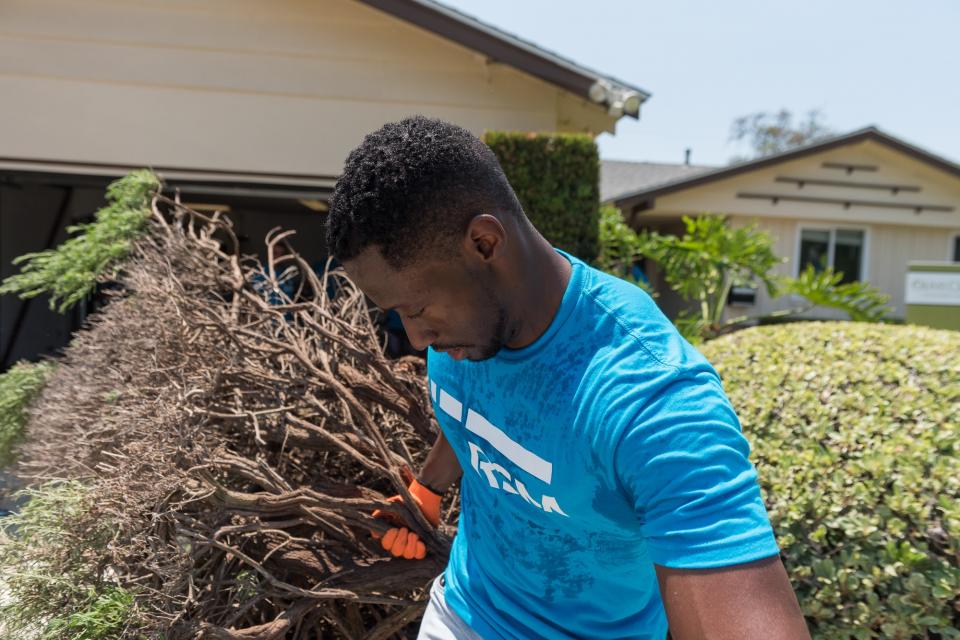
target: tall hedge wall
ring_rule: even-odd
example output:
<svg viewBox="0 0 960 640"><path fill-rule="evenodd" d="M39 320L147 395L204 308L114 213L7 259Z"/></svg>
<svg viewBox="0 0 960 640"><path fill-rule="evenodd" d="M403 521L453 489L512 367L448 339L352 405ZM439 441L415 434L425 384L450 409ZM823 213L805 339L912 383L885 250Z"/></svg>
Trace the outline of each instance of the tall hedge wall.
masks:
<svg viewBox="0 0 960 640"><path fill-rule="evenodd" d="M544 134L492 131L484 134L484 140L496 154L527 215L542 234L554 245L588 261L594 261L598 252L599 198L599 163L597 147L592 137L585 134Z"/></svg>

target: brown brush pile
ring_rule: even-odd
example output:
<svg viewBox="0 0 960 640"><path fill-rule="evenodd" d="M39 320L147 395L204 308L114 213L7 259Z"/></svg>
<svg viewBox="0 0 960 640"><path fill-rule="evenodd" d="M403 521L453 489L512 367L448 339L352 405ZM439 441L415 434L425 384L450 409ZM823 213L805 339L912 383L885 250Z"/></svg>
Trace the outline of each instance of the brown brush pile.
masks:
<svg viewBox="0 0 960 640"><path fill-rule="evenodd" d="M391 494L407 495L401 468L418 468L436 433L425 394L422 362L414 360L387 361L362 294L337 270L318 277L295 252L276 258L275 246L286 243L289 233L272 233L267 240L267 265L239 253L231 222L219 216L206 217L158 195L149 233L136 244L109 304L74 341L32 412L29 443L22 450L21 474L36 482L48 478L79 478L91 485L96 506L90 517L110 522L114 532L99 563L102 577L136 594L137 623L131 626L130 637L262 639L410 637L424 605L428 583L445 565L452 529L434 530L417 510L384 501ZM370 535L371 530L386 531L388 524L369 515L377 508L401 515L428 545L425 561L393 560ZM297 273L295 294L283 294L282 279Z"/></svg>

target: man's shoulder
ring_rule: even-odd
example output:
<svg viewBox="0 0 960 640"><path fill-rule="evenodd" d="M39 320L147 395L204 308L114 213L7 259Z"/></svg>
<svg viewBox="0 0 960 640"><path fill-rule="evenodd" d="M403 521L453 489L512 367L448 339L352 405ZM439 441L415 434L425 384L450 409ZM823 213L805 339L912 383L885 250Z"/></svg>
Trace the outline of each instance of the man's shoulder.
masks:
<svg viewBox="0 0 960 640"><path fill-rule="evenodd" d="M596 344L598 357L597 364L622 371L625 366L659 370L665 373L693 366L701 366L705 361L702 355L680 335L673 323L667 318L650 295L639 286L616 277L584 264L585 274L582 293L582 312L586 317L583 324L596 326L591 335Z"/></svg>

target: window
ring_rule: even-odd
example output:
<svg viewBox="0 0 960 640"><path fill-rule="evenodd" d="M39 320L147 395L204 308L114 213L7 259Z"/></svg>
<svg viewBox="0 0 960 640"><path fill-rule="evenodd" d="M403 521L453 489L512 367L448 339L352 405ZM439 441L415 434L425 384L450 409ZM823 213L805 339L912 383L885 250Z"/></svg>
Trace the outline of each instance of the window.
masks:
<svg viewBox="0 0 960 640"><path fill-rule="evenodd" d="M952 262L960 262L960 235L955 235L952 240Z"/></svg>
<svg viewBox="0 0 960 640"><path fill-rule="evenodd" d="M830 267L843 274L841 283L862 280L864 273L865 241L865 231L853 229L808 229L801 229L798 260L799 272L803 272L810 264L818 272Z"/></svg>

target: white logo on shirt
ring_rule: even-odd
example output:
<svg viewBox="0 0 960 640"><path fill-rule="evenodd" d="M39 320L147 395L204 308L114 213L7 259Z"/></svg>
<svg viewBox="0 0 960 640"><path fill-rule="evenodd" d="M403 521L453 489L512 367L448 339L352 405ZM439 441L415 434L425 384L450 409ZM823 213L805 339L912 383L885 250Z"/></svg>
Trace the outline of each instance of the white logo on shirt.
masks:
<svg viewBox="0 0 960 640"><path fill-rule="evenodd" d="M551 463L532 452L510 438L505 432L472 409L468 409L465 425L467 430L483 439L502 455L522 470L547 484L551 484L553 467ZM471 466L478 474L485 477L490 487L518 496L531 505L546 512L556 513L569 517L561 508L554 497L544 494L538 502L531 496L523 482L518 478L514 479L506 468L490 460L478 445L468 440L470 450ZM430 389L433 400L439 404L441 410L459 422L463 422L463 404L431 380Z"/></svg>
<svg viewBox="0 0 960 640"><path fill-rule="evenodd" d="M544 494L539 502L531 497L526 487L520 479L513 479L508 471L502 466L489 460L479 446L468 440L471 456L471 467L479 473L485 475L488 482L491 487L519 496L528 503L546 512L552 512L569 517L561 508L554 497ZM503 478L502 485L498 476Z"/></svg>

